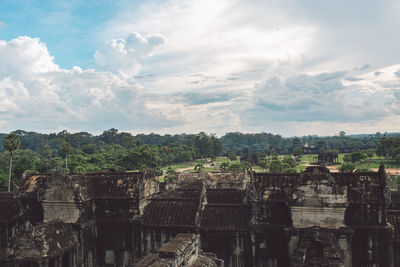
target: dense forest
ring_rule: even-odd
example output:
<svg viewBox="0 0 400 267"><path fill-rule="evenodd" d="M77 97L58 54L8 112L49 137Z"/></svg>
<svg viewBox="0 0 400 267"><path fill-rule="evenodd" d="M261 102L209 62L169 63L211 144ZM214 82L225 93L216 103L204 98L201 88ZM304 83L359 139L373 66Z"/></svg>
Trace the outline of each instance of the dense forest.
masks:
<svg viewBox="0 0 400 267"><path fill-rule="evenodd" d="M129 133L120 132L116 129L109 129L97 137L87 132L71 133L64 131L59 133L43 134L19 130L13 132L19 139L19 149L14 152L12 175L17 180L21 179L22 175L25 171L36 171L42 173L48 173L57 166L62 166L67 168L69 172L80 173L110 168L123 171L128 170L139 170L147 168L156 168L174 163L192 161L197 158L214 157L222 154L222 144L217 137L203 133L188 135L166 135L162 136L154 134L133 136ZM3 146L2 140L6 135L1 133L0 138L0 183L4 187L8 177L8 170L10 155Z"/></svg>
<svg viewBox="0 0 400 267"><path fill-rule="evenodd" d="M150 168L158 169L163 166L169 165L174 163L189 162L195 159L234 155L240 155L252 153L264 155L293 153L293 146L325 147L333 149L345 148L371 148L378 149L379 154L400 160L400 139L399 134L380 134L346 136L344 132L332 137L305 136L301 137L287 138L269 133L245 134L237 132L233 133L228 133L219 138L214 135L208 135L202 132L198 134L179 134L175 135L141 134L134 136L130 133L120 132L116 129L112 128L97 136L86 132L74 133L63 131L58 133L44 134L19 130L13 132L18 138L19 144L18 148L13 154L13 162L12 175L16 181L20 180L24 172L33 171L44 173L50 172L57 166L66 167L69 172L80 173L112 168L123 171ZM10 158L10 153L4 148L2 139L7 135L0 133L0 187L4 188L8 177L8 170Z"/></svg>
<svg viewBox="0 0 400 267"><path fill-rule="evenodd" d="M318 136L308 136L285 138L279 135L274 135L270 133L245 134L237 132L233 133L228 133L220 138L224 150L239 153L246 147L251 151L257 152L258 151L265 151L273 152L274 149L279 149L280 154L289 154L294 144L305 146L314 147L324 146L333 149L349 148L360 149L376 148L380 143L380 138L385 137L398 136L400 133L386 133L382 134L378 132L375 134L347 135L343 132L341 132L334 136L328 136L324 137Z"/></svg>

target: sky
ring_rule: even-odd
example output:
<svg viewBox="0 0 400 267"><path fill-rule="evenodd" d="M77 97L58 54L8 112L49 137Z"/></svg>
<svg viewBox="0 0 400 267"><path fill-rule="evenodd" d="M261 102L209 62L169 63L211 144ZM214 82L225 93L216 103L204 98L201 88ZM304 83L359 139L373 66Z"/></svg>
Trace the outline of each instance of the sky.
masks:
<svg viewBox="0 0 400 267"><path fill-rule="evenodd" d="M110 128L135 134L152 132L163 134L208 132L220 136L228 132L269 132L286 136L321 135L336 135L340 130L350 134L400 131L400 16L400 0L369 1L361 0L344 1L296 0L107 0L40 0L1 0L0 5L0 132L6 133L18 129L47 133L65 130L72 132L86 131L97 135Z"/></svg>

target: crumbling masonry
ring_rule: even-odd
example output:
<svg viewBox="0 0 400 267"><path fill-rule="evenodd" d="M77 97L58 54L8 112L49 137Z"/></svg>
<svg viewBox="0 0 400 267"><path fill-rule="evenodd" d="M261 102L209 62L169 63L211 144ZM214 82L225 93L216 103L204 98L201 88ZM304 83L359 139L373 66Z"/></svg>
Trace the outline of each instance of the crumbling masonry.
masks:
<svg viewBox="0 0 400 267"><path fill-rule="evenodd" d="M297 174L237 173L206 173L178 175L178 184L167 190L156 181L152 172L136 173L123 173L112 171L71 175L28 175L15 193L0 193L0 267L64 267L201 266L344 266L400 266L400 193L388 191L385 171L382 165L378 172L340 173L331 173L325 167L309 167L305 172Z"/></svg>

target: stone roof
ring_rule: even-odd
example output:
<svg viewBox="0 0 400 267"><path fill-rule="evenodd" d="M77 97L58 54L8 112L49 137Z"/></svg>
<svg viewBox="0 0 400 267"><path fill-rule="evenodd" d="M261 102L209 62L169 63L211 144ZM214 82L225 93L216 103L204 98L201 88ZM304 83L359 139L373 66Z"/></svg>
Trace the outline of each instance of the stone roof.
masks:
<svg viewBox="0 0 400 267"><path fill-rule="evenodd" d="M143 216L142 217L142 223L147 226L170 227L192 227L196 226L196 222L199 205L199 200L177 199L154 199L145 207Z"/></svg>
<svg viewBox="0 0 400 267"><path fill-rule="evenodd" d="M205 208L202 218L201 223L201 229L204 230L230 231L249 231L250 213L250 207L245 205L229 204L208 204Z"/></svg>
<svg viewBox="0 0 400 267"><path fill-rule="evenodd" d="M148 226L171 227L195 227L198 223L198 214L202 193L205 188L201 181L195 181L186 184L176 189L164 191L164 192L154 197L145 208L142 218L142 223Z"/></svg>
<svg viewBox="0 0 400 267"><path fill-rule="evenodd" d="M75 195L79 200L102 199L130 199L138 197L138 182L143 179L146 179L146 174L139 172L126 172L104 171L102 172L98 172L83 174L73 174L64 176L60 175L32 175L27 177L22 183L19 189L19 194L24 196L34 195L42 189L46 189L48 187L58 179L71 187Z"/></svg>
<svg viewBox="0 0 400 267"><path fill-rule="evenodd" d="M238 204L242 204L245 197L245 190L227 189L208 189L206 193L207 197L207 202L210 203L225 203Z"/></svg>
<svg viewBox="0 0 400 267"><path fill-rule="evenodd" d="M81 188L81 192L83 196L92 199L129 199L134 197L137 193L137 186L138 181L142 178L142 173L123 173L125 172L106 173L98 172L100 173L69 175L74 187Z"/></svg>
<svg viewBox="0 0 400 267"><path fill-rule="evenodd" d="M201 193L203 189L202 187L199 188L200 184L202 186L202 182L194 182L178 188L176 189L171 190L167 190L158 195L154 197L154 199L161 200L199 200Z"/></svg>

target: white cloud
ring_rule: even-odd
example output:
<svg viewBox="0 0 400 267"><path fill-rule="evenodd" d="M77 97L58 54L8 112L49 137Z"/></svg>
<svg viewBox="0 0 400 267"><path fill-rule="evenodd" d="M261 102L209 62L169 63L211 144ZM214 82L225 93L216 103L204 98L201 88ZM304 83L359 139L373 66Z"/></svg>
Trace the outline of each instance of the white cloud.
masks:
<svg viewBox="0 0 400 267"><path fill-rule="evenodd" d="M121 72L126 75L131 76L137 74L140 68L140 62L143 58L151 56L156 47L165 43L166 42L166 38L160 34L150 35L143 37L140 33L132 32L125 38L113 39L106 42L105 47L101 50L96 51L95 56L96 62L106 70L110 70L114 72Z"/></svg>
<svg viewBox="0 0 400 267"><path fill-rule="evenodd" d="M157 127L158 122L168 123L168 119L158 115L153 114L146 109L144 99L149 96L145 94L141 87L135 80L108 72L103 72L90 69L86 70L76 67L69 70L59 68L53 61L45 45L35 38L21 37L8 42L0 41L0 119L8 122L7 129L11 130L20 128L44 131L50 131L58 129L59 125L73 129L85 129L92 131L113 127L125 128L134 125L153 127ZM155 44L158 40L151 37L149 41Z"/></svg>
<svg viewBox="0 0 400 267"><path fill-rule="evenodd" d="M32 38L25 36L21 36L8 42L0 40L0 57L1 61L0 68L0 78L2 78L10 76L19 80L28 80L33 76L37 74L50 72L52 71L56 71L60 68L54 63L53 58L49 53L45 44L41 42L38 38Z"/></svg>
<svg viewBox="0 0 400 267"><path fill-rule="evenodd" d="M24 102L29 98L29 94L23 83L15 81L10 78L5 78L2 80L0 80L0 114L3 113L13 111L11 112L16 112L20 111L19 103Z"/></svg>

